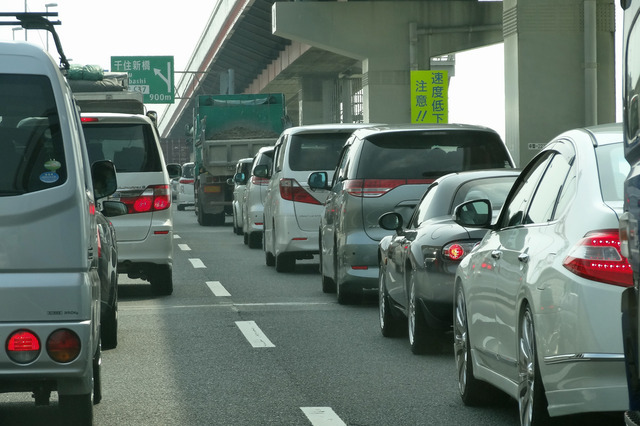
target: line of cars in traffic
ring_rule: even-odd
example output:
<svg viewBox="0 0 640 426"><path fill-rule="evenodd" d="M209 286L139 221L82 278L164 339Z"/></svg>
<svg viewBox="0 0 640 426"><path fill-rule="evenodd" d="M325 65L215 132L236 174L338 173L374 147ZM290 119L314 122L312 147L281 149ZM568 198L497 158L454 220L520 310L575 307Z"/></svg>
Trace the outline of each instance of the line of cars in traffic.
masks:
<svg viewBox="0 0 640 426"><path fill-rule="evenodd" d="M339 303L352 303L366 290L377 290L380 328L383 336L407 335L410 348L415 354L440 352L444 345L453 345L459 392L466 406L487 403L502 391L518 402L521 425L545 425L553 417L585 412L622 412L628 405L620 317L621 292L632 284L631 270L619 247L618 220L622 207L622 183L630 169L623 156L621 124L609 124L567 131L553 139L521 170L515 169L511 156L495 131L475 126L444 125L424 126L360 125L340 141L327 136L327 126L303 126L285 131L273 148L273 164L251 168L250 175L236 174L236 183L255 176L268 181L264 204L264 251L266 264L283 273L295 269L295 260L319 256L320 283L324 292L336 292Z"/></svg>

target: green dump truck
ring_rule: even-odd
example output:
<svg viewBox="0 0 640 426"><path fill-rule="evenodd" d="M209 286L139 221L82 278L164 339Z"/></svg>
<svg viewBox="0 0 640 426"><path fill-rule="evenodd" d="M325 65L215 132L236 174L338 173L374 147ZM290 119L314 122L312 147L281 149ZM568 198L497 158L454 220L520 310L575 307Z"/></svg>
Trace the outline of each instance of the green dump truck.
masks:
<svg viewBox="0 0 640 426"><path fill-rule="evenodd" d="M193 136L196 177L194 184L195 210L199 224L205 226L219 226L224 224L226 214L232 214L233 185L231 181L237 161L242 158L253 157L261 147L274 145L287 122L283 94L239 94L235 95L204 95L198 96L194 113L194 131Z"/></svg>

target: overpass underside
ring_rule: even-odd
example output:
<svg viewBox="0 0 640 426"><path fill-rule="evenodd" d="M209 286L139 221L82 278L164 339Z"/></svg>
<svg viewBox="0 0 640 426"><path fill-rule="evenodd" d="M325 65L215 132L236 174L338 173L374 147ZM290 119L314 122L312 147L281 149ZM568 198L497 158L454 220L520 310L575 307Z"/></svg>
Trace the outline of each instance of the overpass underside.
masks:
<svg viewBox="0 0 640 426"><path fill-rule="evenodd" d="M192 117L192 95L207 93L284 93L287 100L287 112L294 124L361 121L366 122L406 123L411 121L410 70L430 70L433 58L504 41L506 142L517 162L522 166L551 138L569 128L615 121L615 61L614 54L615 8L613 0L508 0L501 2L452 1L318 1L222 0L193 56L189 69L198 69L201 74L185 75L175 90L186 98L170 107L160 121L163 138L184 137L184 128Z"/></svg>

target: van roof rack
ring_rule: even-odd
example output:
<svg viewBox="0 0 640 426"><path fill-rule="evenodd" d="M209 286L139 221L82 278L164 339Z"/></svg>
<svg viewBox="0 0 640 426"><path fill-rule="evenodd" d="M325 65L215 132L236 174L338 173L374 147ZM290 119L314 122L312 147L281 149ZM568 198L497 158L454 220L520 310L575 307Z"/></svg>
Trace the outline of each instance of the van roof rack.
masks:
<svg viewBox="0 0 640 426"><path fill-rule="evenodd" d="M61 25L61 20L51 21L46 17L58 17L58 12L2 12L0 15L0 25L18 25L27 30L45 30L51 32L57 50L60 57L60 68L65 72L69 70L70 65L63 51L59 37L53 25ZM3 19L13 18L17 21L7 20Z"/></svg>

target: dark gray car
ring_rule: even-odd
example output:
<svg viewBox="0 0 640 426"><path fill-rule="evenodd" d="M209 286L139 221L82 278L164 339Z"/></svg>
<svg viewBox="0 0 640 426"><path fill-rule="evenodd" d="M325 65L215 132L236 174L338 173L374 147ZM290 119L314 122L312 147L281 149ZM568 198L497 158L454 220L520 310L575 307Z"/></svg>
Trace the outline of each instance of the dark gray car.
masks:
<svg viewBox="0 0 640 426"><path fill-rule="evenodd" d="M392 232L379 227L377 218L389 211L397 211L407 221L427 188L436 179L451 172L492 168L514 168L513 160L504 143L496 132L484 126L453 125L416 125L368 127L355 131L345 144L331 183L326 172L316 172L309 175L309 186L314 189L328 189L330 193L325 202L319 230L320 266L323 292L337 291L338 303L348 303L364 289L378 289L378 266L377 247L380 240Z"/></svg>

